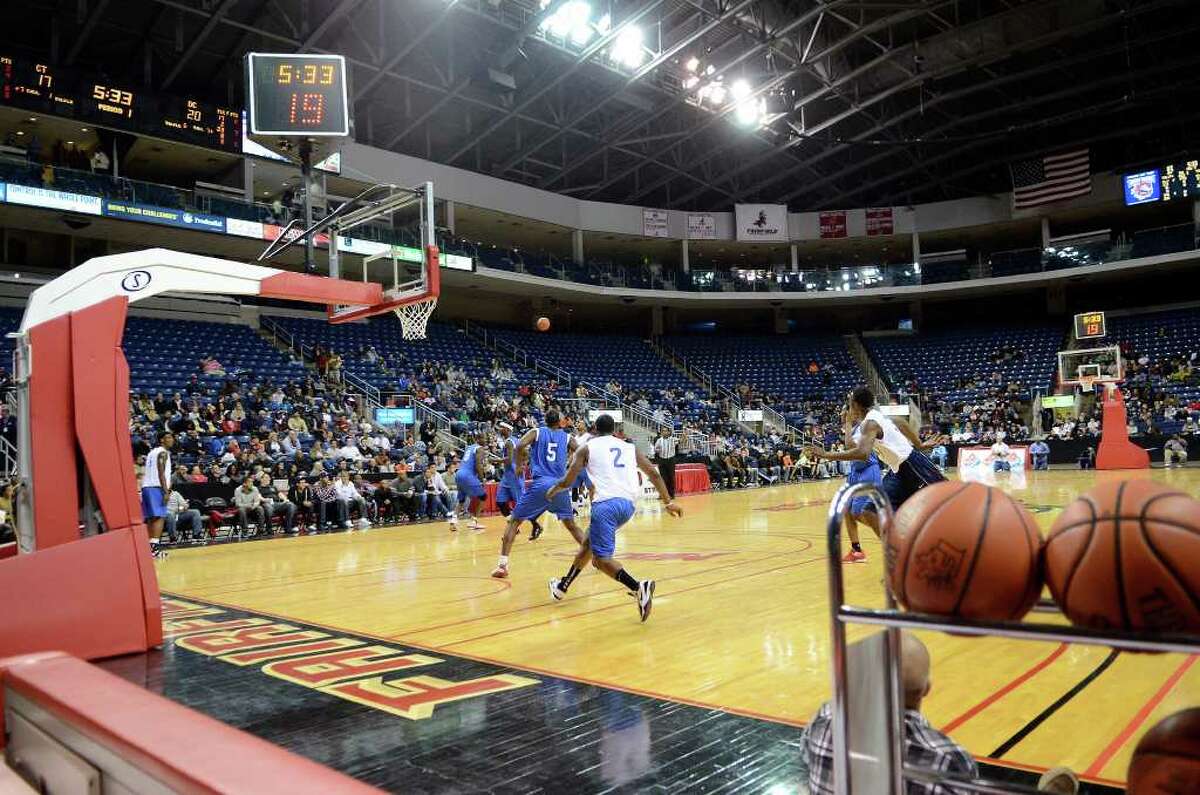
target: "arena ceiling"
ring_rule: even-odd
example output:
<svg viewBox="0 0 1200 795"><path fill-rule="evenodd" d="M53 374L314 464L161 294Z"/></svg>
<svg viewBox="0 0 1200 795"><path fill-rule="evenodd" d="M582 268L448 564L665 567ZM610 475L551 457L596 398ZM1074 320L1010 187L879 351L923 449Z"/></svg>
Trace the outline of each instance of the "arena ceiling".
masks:
<svg viewBox="0 0 1200 795"><path fill-rule="evenodd" d="M726 210L735 201L787 202L793 209L912 203L1007 191L1010 161L1086 142L1092 149L1094 170L1133 167L1187 154L1200 108L1199 54L1194 46L1200 24L1194 0L93 0L33 0L8 4L0 42L7 49L102 73L164 92L197 92L218 103L242 101L241 55L250 50L342 53L350 59L358 141L582 198L664 207ZM591 31L575 37L570 27L542 29L558 13L587 14ZM634 28L642 40L639 54L614 61L614 45L627 44ZM721 79L725 97L696 94ZM758 111L748 125L738 121L740 107Z"/></svg>

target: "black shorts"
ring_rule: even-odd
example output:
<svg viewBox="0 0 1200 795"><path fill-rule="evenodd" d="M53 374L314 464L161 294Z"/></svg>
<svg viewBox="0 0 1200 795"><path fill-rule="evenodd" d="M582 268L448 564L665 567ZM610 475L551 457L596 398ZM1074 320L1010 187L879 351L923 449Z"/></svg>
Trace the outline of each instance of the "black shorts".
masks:
<svg viewBox="0 0 1200 795"><path fill-rule="evenodd" d="M905 461L900 464L897 470L888 472L884 477L881 486L882 490L888 497L894 511L898 509L911 496L926 486L946 479L928 457L920 451L913 450Z"/></svg>

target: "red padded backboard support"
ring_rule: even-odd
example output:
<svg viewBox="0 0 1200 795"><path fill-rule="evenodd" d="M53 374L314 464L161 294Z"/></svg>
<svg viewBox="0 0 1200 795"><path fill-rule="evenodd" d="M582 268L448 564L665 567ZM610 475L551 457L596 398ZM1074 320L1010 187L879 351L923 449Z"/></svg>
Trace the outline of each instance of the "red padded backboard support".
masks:
<svg viewBox="0 0 1200 795"><path fill-rule="evenodd" d="M1127 413L1122 393L1118 387L1104 396L1101 440L1098 447L1095 465L1098 470L1133 469L1149 469L1149 453L1129 439L1127 427Z"/></svg>

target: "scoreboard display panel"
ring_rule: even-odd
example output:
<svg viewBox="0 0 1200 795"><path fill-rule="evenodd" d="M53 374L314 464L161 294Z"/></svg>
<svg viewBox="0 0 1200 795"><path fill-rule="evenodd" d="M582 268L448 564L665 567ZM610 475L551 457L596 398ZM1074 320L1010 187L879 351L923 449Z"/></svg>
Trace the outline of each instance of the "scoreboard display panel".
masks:
<svg viewBox="0 0 1200 795"><path fill-rule="evenodd" d="M1200 198L1200 160L1194 160L1183 163L1164 166L1162 170L1162 194L1165 201L1190 198Z"/></svg>
<svg viewBox="0 0 1200 795"><path fill-rule="evenodd" d="M330 55L249 53L247 58L248 111L250 132L255 135L306 136L348 136L350 131L346 65L344 56Z"/></svg>
<svg viewBox="0 0 1200 795"><path fill-rule="evenodd" d="M1083 339L1100 338L1106 336L1106 322L1105 313L1100 311L1076 314L1074 320L1075 339Z"/></svg>
<svg viewBox="0 0 1200 795"><path fill-rule="evenodd" d="M242 124L240 110L217 106L194 97L160 96L121 82L104 79L75 70L0 53L0 104L138 134L143 134L240 154L242 146Z"/></svg>

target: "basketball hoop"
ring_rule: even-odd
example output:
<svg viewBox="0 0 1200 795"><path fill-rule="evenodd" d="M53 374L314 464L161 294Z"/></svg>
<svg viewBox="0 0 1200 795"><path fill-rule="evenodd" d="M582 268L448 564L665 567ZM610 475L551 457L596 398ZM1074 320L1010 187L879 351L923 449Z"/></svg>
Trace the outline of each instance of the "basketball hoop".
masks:
<svg viewBox="0 0 1200 795"><path fill-rule="evenodd" d="M1084 394L1091 394L1094 390L1095 377L1089 376L1080 376L1078 380L1081 389Z"/></svg>
<svg viewBox="0 0 1200 795"><path fill-rule="evenodd" d="M436 295L423 300L419 300L393 307L393 311L401 323L402 337L407 340L426 339L427 324L437 305L438 300Z"/></svg>

